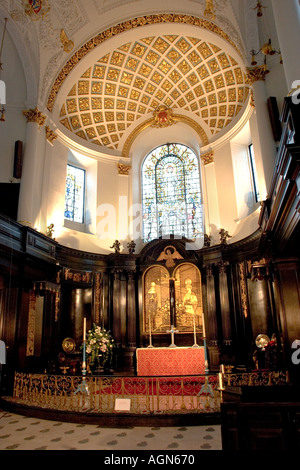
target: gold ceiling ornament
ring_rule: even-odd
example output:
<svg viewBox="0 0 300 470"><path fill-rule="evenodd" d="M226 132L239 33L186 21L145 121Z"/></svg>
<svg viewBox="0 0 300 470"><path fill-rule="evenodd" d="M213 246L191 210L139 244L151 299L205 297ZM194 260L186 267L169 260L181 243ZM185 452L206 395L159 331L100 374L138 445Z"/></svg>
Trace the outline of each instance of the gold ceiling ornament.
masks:
<svg viewBox="0 0 300 470"><path fill-rule="evenodd" d="M34 21L36 21L40 19L43 19L46 14L50 11L50 6L48 0L23 0L23 4L25 13L27 15Z"/></svg>
<svg viewBox="0 0 300 470"><path fill-rule="evenodd" d="M2 54L4 42L6 31L8 18L3 19L5 20L3 32L2 37L0 49L0 70L2 70L2 65L3 65L1 61Z"/></svg>
<svg viewBox="0 0 300 470"><path fill-rule="evenodd" d="M204 165L206 165L214 162L214 151L212 150L207 152L202 155L201 156L201 160L202 160Z"/></svg>
<svg viewBox="0 0 300 470"><path fill-rule="evenodd" d="M36 108L28 110L24 110L23 113L24 116L26 116L27 122L27 123L32 122L36 123L40 126L42 126L44 125L46 120L46 116L38 110L37 106Z"/></svg>
<svg viewBox="0 0 300 470"><path fill-rule="evenodd" d="M250 93L250 104L251 108L255 108L255 103L253 91L251 88Z"/></svg>
<svg viewBox="0 0 300 470"><path fill-rule="evenodd" d="M171 126L172 125L176 123L176 119L175 121L173 115L173 110L164 105L160 105L153 113L154 121L152 125L152 127L162 128Z"/></svg>
<svg viewBox="0 0 300 470"><path fill-rule="evenodd" d="M266 8L262 3L261 1L257 1L257 4L255 8L253 9L256 10L257 10L257 17L261 17L263 14L263 8Z"/></svg>
<svg viewBox="0 0 300 470"><path fill-rule="evenodd" d="M213 0L206 0L206 7L204 12L204 16L212 20L215 20L215 10Z"/></svg>
<svg viewBox="0 0 300 470"><path fill-rule="evenodd" d="M63 50L68 53L69 51L70 53L74 46L74 42L68 38L66 33L65 33L64 29L61 29L60 35L60 39L62 44Z"/></svg>
<svg viewBox="0 0 300 470"><path fill-rule="evenodd" d="M47 141L53 145L54 141L57 139L58 135L48 126L45 127L46 137Z"/></svg>
<svg viewBox="0 0 300 470"><path fill-rule="evenodd" d="M123 175L124 175L128 176L131 168L131 165L120 163L118 163L117 166L118 170L118 174Z"/></svg>
<svg viewBox="0 0 300 470"><path fill-rule="evenodd" d="M154 118L151 118L138 125L126 140L122 150L122 158L129 158L130 149L135 139L145 130L149 127L153 127ZM200 139L203 146L208 145L209 141L205 131L196 121L191 118L184 115L175 114L173 117L174 122L181 122L186 124L194 129L197 133Z"/></svg>
<svg viewBox="0 0 300 470"><path fill-rule="evenodd" d="M222 29L208 20L187 15L173 14L158 14L156 15L149 15L132 19L114 26L104 31L91 39L78 50L73 55L66 63L56 78L56 79L48 96L47 105L47 109L52 113L57 94L64 82L70 73L83 57L107 40L123 32L131 30L142 26L163 23L171 23L186 24L198 27L216 34L223 39L235 49L242 58L242 54L236 45Z"/></svg>

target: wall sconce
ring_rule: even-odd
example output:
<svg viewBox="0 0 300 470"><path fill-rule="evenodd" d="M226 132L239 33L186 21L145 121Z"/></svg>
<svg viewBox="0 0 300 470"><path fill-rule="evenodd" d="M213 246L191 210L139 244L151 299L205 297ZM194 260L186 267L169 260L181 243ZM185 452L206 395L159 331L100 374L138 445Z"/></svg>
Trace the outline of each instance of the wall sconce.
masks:
<svg viewBox="0 0 300 470"><path fill-rule="evenodd" d="M270 39L258 50L257 51L253 49L250 51L251 57L251 66L255 66L257 65L257 61L256 56L261 53L264 57L264 62L265 74L269 73L269 71L267 65L267 56L280 55L280 62L282 65L282 61L281 52L274 49L272 43L271 39ZM263 8L266 8L262 3L261 1L258 1L256 6L253 10L257 10L257 17L262 17L263 15ZM263 36L267 36L268 32L265 31ZM268 26L267 28L265 24L265 29L268 30Z"/></svg>
<svg viewBox="0 0 300 470"><path fill-rule="evenodd" d="M274 49L272 45L271 39L269 39L269 41L262 46L257 52L253 49L250 51L251 55L251 66L256 66L257 64L256 56L260 53L264 55L264 64L266 71L266 73L269 73L269 70L267 68L267 56L271 56L276 55L274 54L280 55L280 62L282 65L282 61L281 52Z"/></svg>
<svg viewBox="0 0 300 470"><path fill-rule="evenodd" d="M3 105L0 110L1 114L0 117L0 121L3 122L5 121L5 109Z"/></svg>
<svg viewBox="0 0 300 470"><path fill-rule="evenodd" d="M258 1L256 7L253 9L257 10L257 16L260 17L264 14L263 13L262 9L265 8L266 8L266 7L262 5L261 1Z"/></svg>

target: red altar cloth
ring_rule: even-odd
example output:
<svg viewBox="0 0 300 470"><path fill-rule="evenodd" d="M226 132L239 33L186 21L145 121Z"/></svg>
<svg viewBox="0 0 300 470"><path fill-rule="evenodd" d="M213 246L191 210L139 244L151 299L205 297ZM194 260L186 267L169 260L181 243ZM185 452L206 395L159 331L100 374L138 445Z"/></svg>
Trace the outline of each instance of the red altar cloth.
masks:
<svg viewBox="0 0 300 470"><path fill-rule="evenodd" d="M138 348L136 352L137 356L137 376L143 376L194 375L205 374L205 360L204 347L192 348L181 347L173 348L162 348L157 347L153 348Z"/></svg>

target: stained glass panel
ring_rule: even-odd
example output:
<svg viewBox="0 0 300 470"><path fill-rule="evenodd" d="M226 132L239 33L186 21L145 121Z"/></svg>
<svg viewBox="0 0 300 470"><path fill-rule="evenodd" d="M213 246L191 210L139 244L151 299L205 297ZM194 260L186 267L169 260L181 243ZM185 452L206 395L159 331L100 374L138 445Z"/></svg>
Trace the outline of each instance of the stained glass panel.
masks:
<svg viewBox="0 0 300 470"><path fill-rule="evenodd" d="M146 157L142 169L142 192L144 241L148 242L161 236L172 234L190 239L195 239L203 233L203 220L199 168L197 157L191 149L181 144L166 144L155 149Z"/></svg>
<svg viewBox="0 0 300 470"><path fill-rule="evenodd" d="M85 170L75 167L71 165L67 165L66 191L65 196L65 210L64 217L69 220L76 222L83 223L84 219L84 208L85 174Z"/></svg>

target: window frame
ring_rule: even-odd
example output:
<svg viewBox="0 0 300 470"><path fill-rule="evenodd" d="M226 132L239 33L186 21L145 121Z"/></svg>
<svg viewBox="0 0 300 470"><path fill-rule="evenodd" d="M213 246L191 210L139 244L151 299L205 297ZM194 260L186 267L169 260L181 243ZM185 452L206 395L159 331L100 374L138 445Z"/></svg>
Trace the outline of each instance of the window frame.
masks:
<svg viewBox="0 0 300 470"><path fill-rule="evenodd" d="M250 164L252 180L254 197L255 198L255 202L258 203L260 202L260 197L258 185L257 180L257 173L256 169L255 156L253 148L253 143L248 144L248 152Z"/></svg>
<svg viewBox="0 0 300 470"><path fill-rule="evenodd" d="M64 217L65 225L72 224L72 228L76 228L76 226L82 228L85 224L85 216L86 194L86 169L69 162L67 164L67 174L68 172L68 167L71 167L76 169L82 171L84 176L83 179L82 203L82 221L80 222L76 220L65 217L66 201L66 186L65 189L65 198ZM73 202L74 204L75 195L73 198ZM67 180L67 175L66 177L66 182Z"/></svg>
<svg viewBox="0 0 300 470"><path fill-rule="evenodd" d="M145 209L146 194L145 187L145 173L144 169L148 159L156 152L160 152L164 147L168 147L168 153L158 156L154 165L155 175L153 176L155 195L154 194L156 216L152 219L155 226L155 236L147 237L144 220L142 221L143 233L142 238L144 243L148 243L155 239L168 237L168 235L173 236L176 238L195 239L202 237L204 232L204 219L203 196L201 181L201 167L199 159L196 152L190 147L183 143L174 142L170 143L169 142L156 146L146 154L142 162L140 171L141 185L141 191L142 213L143 219L146 212ZM184 189L184 199L185 225L184 234L178 233L174 230L169 233L161 232L159 228L158 204L157 185L157 180L156 169L163 159L168 158L169 157L175 157L181 160L183 167ZM198 205L199 214L197 215L196 228L197 234L193 237L188 237L188 232L190 231L189 210L189 206L192 203L187 201L189 195L187 185L188 178L187 171L187 163L181 158L184 154L187 149L192 156L194 161L197 165L196 170L198 196L199 200ZM175 148L177 146L184 149L181 155L173 154L172 151L172 147ZM196 206L193 201L193 211Z"/></svg>

